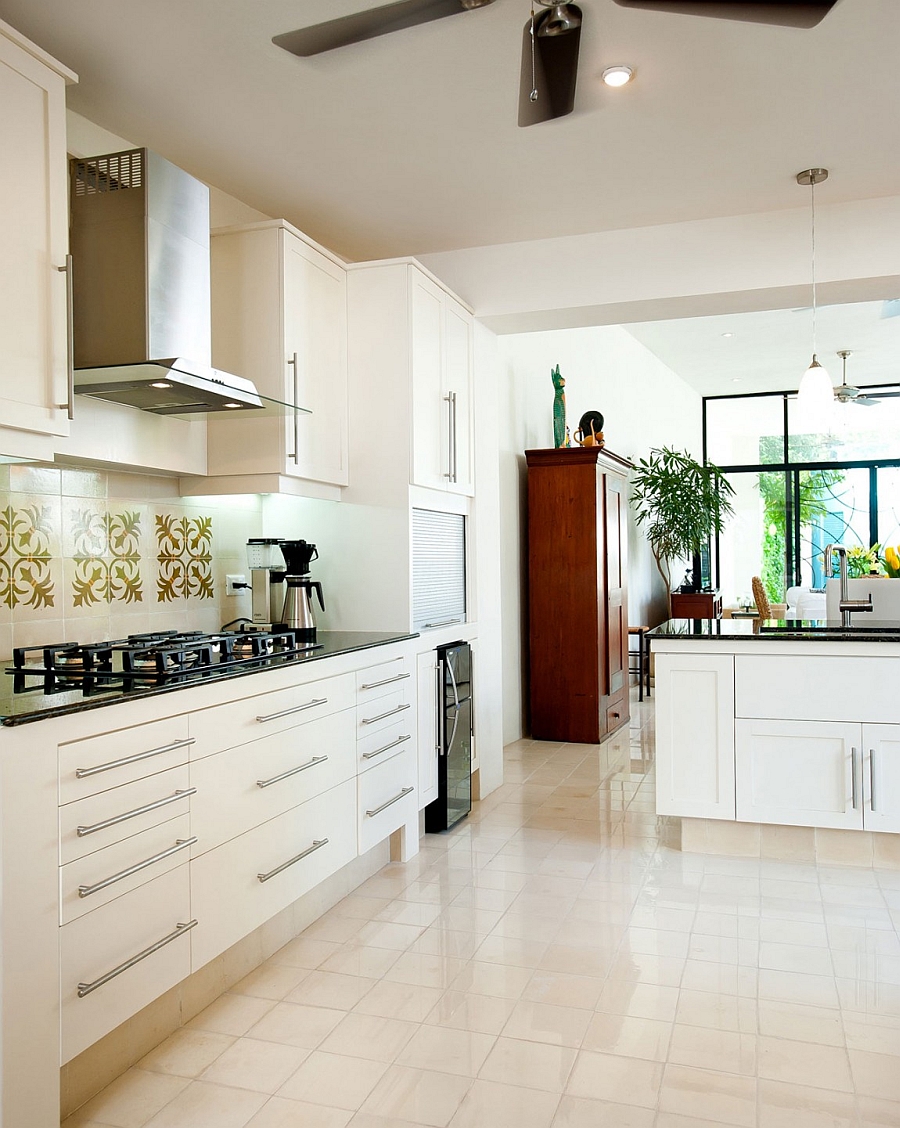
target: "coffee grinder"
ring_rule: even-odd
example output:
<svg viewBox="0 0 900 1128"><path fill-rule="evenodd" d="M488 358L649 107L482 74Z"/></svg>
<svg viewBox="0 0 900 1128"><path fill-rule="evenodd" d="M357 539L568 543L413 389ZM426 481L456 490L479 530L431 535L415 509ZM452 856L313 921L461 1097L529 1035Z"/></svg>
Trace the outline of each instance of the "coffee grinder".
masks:
<svg viewBox="0 0 900 1128"><path fill-rule="evenodd" d="M279 546L284 558L286 588L282 613L280 621L284 626L293 631L298 641L310 641L316 639L316 627L312 604L312 595L315 590L322 612L325 608L321 582L310 580L309 569L311 561L318 557L316 545L302 540L293 541L283 540Z"/></svg>
<svg viewBox="0 0 900 1128"><path fill-rule="evenodd" d="M284 600L285 574L283 554L280 550L281 540L276 538L251 538L247 543L247 553L248 565L251 571L251 617L254 628L269 629L280 623Z"/></svg>

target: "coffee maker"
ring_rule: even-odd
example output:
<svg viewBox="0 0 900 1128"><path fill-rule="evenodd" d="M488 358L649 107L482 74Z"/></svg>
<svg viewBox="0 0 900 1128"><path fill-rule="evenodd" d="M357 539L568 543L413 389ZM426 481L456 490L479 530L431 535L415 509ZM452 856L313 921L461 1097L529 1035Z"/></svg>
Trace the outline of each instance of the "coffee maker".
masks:
<svg viewBox="0 0 900 1128"><path fill-rule="evenodd" d="M280 620L281 624L293 631L299 641L310 641L316 638L316 627L312 603L312 597L315 590L322 612L325 608L321 582L310 580L309 571L311 562L318 557L316 545L302 540L292 541L285 540L278 543L284 558L285 568L284 576L286 585L282 614Z"/></svg>
<svg viewBox="0 0 900 1128"><path fill-rule="evenodd" d="M254 628L267 629L280 623L284 604L285 575L284 558L280 548L281 540L277 538L251 538L247 543L247 557L251 575L251 617Z"/></svg>

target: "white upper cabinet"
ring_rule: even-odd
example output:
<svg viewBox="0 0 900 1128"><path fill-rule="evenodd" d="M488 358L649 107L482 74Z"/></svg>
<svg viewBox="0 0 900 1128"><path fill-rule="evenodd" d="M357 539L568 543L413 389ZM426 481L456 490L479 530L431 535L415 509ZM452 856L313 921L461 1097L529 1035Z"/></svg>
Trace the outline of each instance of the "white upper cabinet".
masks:
<svg viewBox="0 0 900 1128"><path fill-rule="evenodd" d="M211 416L208 421L208 459L210 476L282 475L337 488L348 482L347 307L345 270L339 260L316 247L281 220L214 232L211 239L213 364L218 368L253 380L261 395L306 409L306 413L268 411L258 418L245 413L240 419ZM310 492L317 496L331 496L314 488Z"/></svg>
<svg viewBox="0 0 900 1128"><path fill-rule="evenodd" d="M412 485L469 495L473 493L472 454L472 412L473 328L472 317L464 307L414 266L410 266L410 335L413 420Z"/></svg>
<svg viewBox="0 0 900 1128"><path fill-rule="evenodd" d="M4 154L0 176L0 244L3 248L0 269L0 355L3 367L0 377L0 452L20 453L23 432L56 436L68 434L70 393L68 380L67 277L65 270L68 249L67 182L65 115L65 86L77 77L0 21L0 149ZM6 429L20 432L17 440Z"/></svg>

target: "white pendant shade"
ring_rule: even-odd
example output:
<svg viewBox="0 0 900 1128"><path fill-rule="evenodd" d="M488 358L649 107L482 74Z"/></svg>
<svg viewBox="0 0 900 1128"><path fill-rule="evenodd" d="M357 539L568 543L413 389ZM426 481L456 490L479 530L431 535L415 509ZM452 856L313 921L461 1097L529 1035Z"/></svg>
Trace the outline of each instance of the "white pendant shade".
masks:
<svg viewBox="0 0 900 1128"><path fill-rule="evenodd" d="M811 431L824 432L828 430L834 413L834 393L831 379L814 354L811 363L801 379L798 391L798 407L803 425Z"/></svg>

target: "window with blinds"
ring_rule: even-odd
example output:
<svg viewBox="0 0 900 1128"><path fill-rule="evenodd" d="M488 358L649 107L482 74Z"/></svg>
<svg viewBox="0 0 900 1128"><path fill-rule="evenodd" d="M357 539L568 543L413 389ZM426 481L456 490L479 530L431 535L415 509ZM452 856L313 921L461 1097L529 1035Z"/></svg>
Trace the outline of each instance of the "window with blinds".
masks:
<svg viewBox="0 0 900 1128"><path fill-rule="evenodd" d="M465 519L464 515L423 509L412 509L413 582L413 630L466 622L466 572Z"/></svg>

